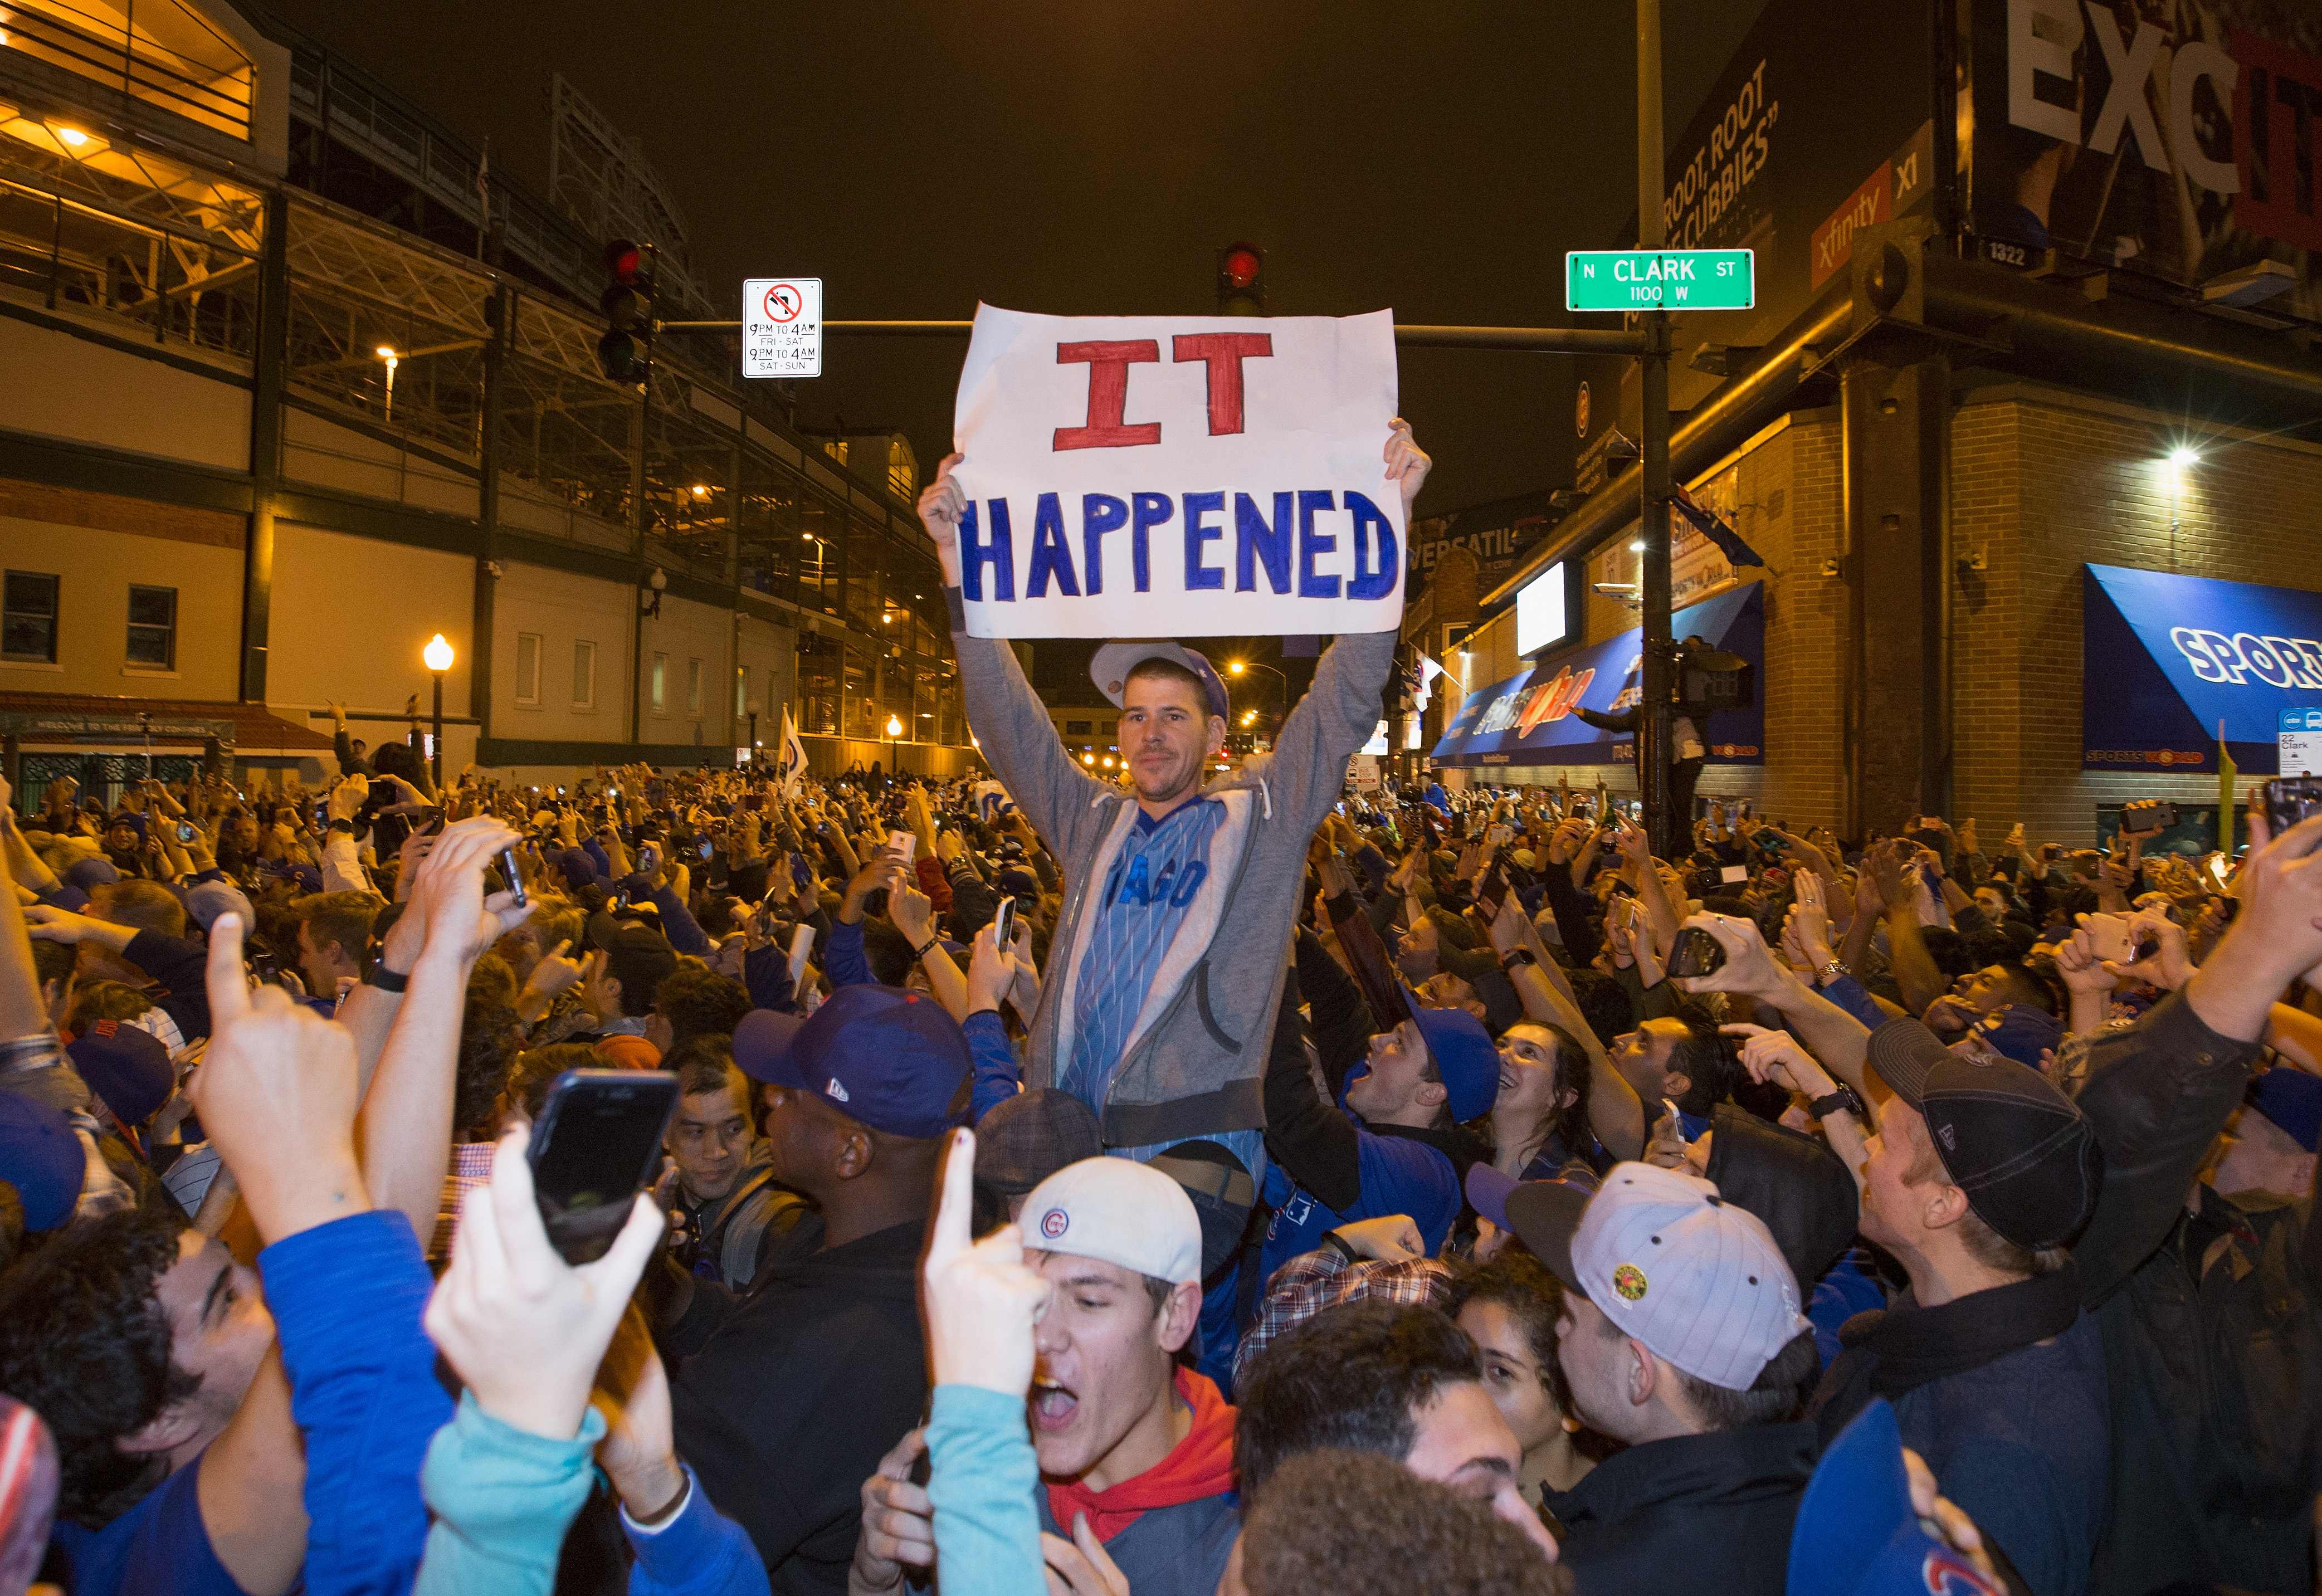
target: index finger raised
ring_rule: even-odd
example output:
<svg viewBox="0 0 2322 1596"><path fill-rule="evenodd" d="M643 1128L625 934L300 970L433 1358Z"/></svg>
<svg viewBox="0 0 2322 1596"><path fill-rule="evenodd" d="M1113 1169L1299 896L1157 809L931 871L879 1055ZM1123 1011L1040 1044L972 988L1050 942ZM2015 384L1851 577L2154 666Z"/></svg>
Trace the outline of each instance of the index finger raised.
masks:
<svg viewBox="0 0 2322 1596"><path fill-rule="evenodd" d="M955 1132L946 1153L939 1203L926 1257L926 1267L930 1270L964 1252L971 1245L972 1184L975 1142L973 1131L964 1127Z"/></svg>
<svg viewBox="0 0 2322 1596"><path fill-rule="evenodd" d="M251 1002L242 971L243 925L239 914L228 913L216 917L209 930L205 983L215 1031L249 1015Z"/></svg>

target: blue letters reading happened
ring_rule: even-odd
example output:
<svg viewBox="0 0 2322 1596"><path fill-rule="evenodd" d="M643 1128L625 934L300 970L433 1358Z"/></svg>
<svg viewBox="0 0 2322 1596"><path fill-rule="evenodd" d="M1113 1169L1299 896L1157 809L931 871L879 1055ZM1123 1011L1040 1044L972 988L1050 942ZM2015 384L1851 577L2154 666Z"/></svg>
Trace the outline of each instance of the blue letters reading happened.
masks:
<svg viewBox="0 0 2322 1596"><path fill-rule="evenodd" d="M1059 495L1052 491L1038 496L1031 561L1027 584L1028 598L1039 598L1047 597L1052 571L1059 592L1065 597L1079 597L1080 590L1065 534Z"/></svg>

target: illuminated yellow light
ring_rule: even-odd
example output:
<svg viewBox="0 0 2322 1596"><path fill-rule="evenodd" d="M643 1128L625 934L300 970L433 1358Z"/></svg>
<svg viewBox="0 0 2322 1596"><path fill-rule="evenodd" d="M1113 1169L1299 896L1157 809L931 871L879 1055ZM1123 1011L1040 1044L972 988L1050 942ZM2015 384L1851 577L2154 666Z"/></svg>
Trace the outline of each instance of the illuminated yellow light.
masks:
<svg viewBox="0 0 2322 1596"><path fill-rule="evenodd" d="M1244 661L1237 660L1230 662L1229 667L1230 675L1239 676L1244 673L1246 667Z"/></svg>
<svg viewBox="0 0 2322 1596"><path fill-rule="evenodd" d="M383 343L376 347L375 353L381 360L393 360L398 358L398 351L391 345Z"/></svg>
<svg viewBox="0 0 2322 1596"><path fill-rule="evenodd" d="M89 135L78 129L67 126L59 126L54 130L59 140L69 146L78 148L86 145L89 141Z"/></svg>
<svg viewBox="0 0 2322 1596"><path fill-rule="evenodd" d="M2199 463L2200 456L2197 451L2188 446L2180 446L2172 450L2168 457L2168 463L2180 470Z"/></svg>
<svg viewBox="0 0 2322 1596"><path fill-rule="evenodd" d="M423 659L430 670L438 672L448 670L453 662L454 650L442 634L437 633L423 649Z"/></svg>
<svg viewBox="0 0 2322 1596"><path fill-rule="evenodd" d="M900 718L891 714L886 725L886 733L891 738L900 735L903 729Z"/></svg>

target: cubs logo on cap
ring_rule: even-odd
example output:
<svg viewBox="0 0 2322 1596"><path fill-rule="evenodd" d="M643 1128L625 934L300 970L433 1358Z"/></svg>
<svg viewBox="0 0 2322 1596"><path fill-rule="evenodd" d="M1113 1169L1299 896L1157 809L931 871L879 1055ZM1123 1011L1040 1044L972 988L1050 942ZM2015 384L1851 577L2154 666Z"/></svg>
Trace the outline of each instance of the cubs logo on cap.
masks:
<svg viewBox="0 0 2322 1596"><path fill-rule="evenodd" d="M1044 1236L1053 1239L1064 1235L1069 1225L1069 1217L1063 1208L1052 1208L1042 1218L1041 1229Z"/></svg>

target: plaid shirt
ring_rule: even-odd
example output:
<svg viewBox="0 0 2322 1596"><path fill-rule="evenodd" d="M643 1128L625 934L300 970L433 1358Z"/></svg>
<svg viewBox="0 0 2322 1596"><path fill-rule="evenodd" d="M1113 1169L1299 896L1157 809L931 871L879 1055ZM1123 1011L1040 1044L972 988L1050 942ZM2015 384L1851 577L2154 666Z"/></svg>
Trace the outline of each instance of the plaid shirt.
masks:
<svg viewBox="0 0 2322 1596"><path fill-rule="evenodd" d="M1238 1386L1252 1361L1274 1340L1324 1309L1348 1302L1375 1300L1394 1304L1443 1307L1449 1299L1450 1272L1444 1264L1427 1257L1394 1262L1364 1261L1349 1263L1334 1249L1323 1248L1294 1257L1275 1271L1253 1323L1243 1335L1234 1354L1233 1375Z"/></svg>
<svg viewBox="0 0 2322 1596"><path fill-rule="evenodd" d="M462 1206L469 1191L489 1185L497 1142L455 1144L452 1149L452 1162L443 1185L438 1218L425 1254L432 1263L449 1261L458 1227Z"/></svg>

